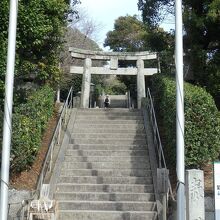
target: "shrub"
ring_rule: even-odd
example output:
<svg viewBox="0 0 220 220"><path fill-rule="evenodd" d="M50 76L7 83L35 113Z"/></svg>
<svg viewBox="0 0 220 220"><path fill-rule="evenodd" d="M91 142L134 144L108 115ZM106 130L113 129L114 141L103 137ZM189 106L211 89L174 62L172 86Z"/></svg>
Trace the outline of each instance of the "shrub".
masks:
<svg viewBox="0 0 220 220"><path fill-rule="evenodd" d="M12 149L11 156L12 154L11 170L18 172L28 168L33 162L39 149L41 142L41 137L44 130L49 119L52 115L54 108L54 92L49 86L45 86L38 90L28 97L27 102L16 107L15 108L13 116L13 126L12 145Z"/></svg>
<svg viewBox="0 0 220 220"><path fill-rule="evenodd" d="M201 166L209 161L216 159L218 157L220 150L220 115L216 107L212 96L202 88L186 83L184 85L184 98L185 106L184 104L185 118L185 156L186 166L191 167L197 167ZM166 77L157 76L154 77L152 82L153 92L153 96L155 100L156 107L161 119L164 133L165 151L169 159L175 164L176 148L176 84L174 80Z"/></svg>

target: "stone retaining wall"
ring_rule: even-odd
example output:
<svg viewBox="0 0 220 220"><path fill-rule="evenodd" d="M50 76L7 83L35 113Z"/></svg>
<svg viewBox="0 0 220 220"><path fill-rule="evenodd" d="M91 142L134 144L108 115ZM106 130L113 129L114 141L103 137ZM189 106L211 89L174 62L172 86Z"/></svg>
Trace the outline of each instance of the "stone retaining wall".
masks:
<svg viewBox="0 0 220 220"><path fill-rule="evenodd" d="M10 189L9 192L9 213L8 220L20 220L21 213L22 207L22 201L24 200L28 200L33 197L33 193L32 191L28 191L22 190L23 191L18 191L14 189Z"/></svg>

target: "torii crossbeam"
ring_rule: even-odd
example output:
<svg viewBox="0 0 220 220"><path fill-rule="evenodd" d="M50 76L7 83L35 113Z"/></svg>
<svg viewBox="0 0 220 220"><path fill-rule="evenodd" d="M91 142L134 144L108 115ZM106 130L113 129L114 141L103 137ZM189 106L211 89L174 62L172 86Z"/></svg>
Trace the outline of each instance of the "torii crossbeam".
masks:
<svg viewBox="0 0 220 220"><path fill-rule="evenodd" d="M145 76L153 75L154 74L160 72L159 68L144 68L144 60L154 60L158 59L157 53L151 53L147 51L139 52L110 52L96 51L86 50L70 47L69 51L71 54L72 58L83 59L84 61L84 67L74 66L70 66L70 74L83 74L82 88L81 95L81 108L89 108L89 99L91 78L91 74L103 74L110 75L108 74L117 75L137 75L137 92L138 108L141 108L141 98L146 96L145 87ZM92 67L92 60L97 60L110 61L109 67ZM118 61L136 61L136 67L132 67L122 68L118 66Z"/></svg>

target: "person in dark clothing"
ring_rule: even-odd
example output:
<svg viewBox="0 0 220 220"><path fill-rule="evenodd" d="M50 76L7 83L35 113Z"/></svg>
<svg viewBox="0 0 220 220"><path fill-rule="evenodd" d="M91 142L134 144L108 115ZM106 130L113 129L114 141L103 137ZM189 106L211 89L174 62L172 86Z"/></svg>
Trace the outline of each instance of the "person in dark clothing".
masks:
<svg viewBox="0 0 220 220"><path fill-rule="evenodd" d="M108 95L107 94L104 100L104 106L105 108L109 108L110 106L110 99Z"/></svg>

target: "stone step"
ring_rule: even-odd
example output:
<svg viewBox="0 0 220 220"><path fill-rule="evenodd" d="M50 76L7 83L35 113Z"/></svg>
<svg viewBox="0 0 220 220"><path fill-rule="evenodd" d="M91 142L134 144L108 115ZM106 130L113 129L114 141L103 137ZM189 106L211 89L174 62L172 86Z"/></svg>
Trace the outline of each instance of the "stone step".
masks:
<svg viewBox="0 0 220 220"><path fill-rule="evenodd" d="M143 118L142 114L133 113L133 112L122 113L112 112L106 112L106 110L103 114L99 112L99 113L94 114L94 111L93 113L81 114L77 114L77 118L80 119L85 119L85 118L103 120L101 119L116 120L120 119L127 120L140 119L142 120Z"/></svg>
<svg viewBox="0 0 220 220"><path fill-rule="evenodd" d="M63 169L61 172L62 175L67 176L113 176L117 177L126 176L133 176L140 177L151 176L151 170L147 169L119 169L121 170L113 169L103 169L99 170L89 169Z"/></svg>
<svg viewBox="0 0 220 220"><path fill-rule="evenodd" d="M80 150L72 150L68 148L66 152L66 156L100 156L134 156L148 156L148 150L114 150Z"/></svg>
<svg viewBox="0 0 220 220"><path fill-rule="evenodd" d="M132 151L139 150L147 150L147 146L145 145L119 145L103 144L83 144L79 145L75 144L69 144L68 149L71 150L120 150L134 150Z"/></svg>
<svg viewBox="0 0 220 220"><path fill-rule="evenodd" d="M96 127L97 128L92 127L80 128L74 128L73 131L74 134L80 134L89 133L87 134L94 133L105 133L110 134L111 132L111 134L115 133L126 134L145 134L145 132L143 128L141 129L126 129L128 128L122 129L118 128L118 126L115 126L111 129L106 128L102 128Z"/></svg>
<svg viewBox="0 0 220 220"><path fill-rule="evenodd" d="M140 161L144 162L148 160L148 157L144 156L126 156L122 157L118 156L65 156L64 161L67 162L109 162L126 161L131 163L133 162Z"/></svg>
<svg viewBox="0 0 220 220"><path fill-rule="evenodd" d="M72 139L78 138L89 139L94 139L92 138L98 139L96 138L105 139L123 139L140 139L144 139L144 141L146 136L145 134L131 133L82 133L73 133L71 136Z"/></svg>
<svg viewBox="0 0 220 220"><path fill-rule="evenodd" d="M137 202L131 201L133 202L125 201L122 202L120 201L115 202L111 201L71 201L59 200L58 202L58 206L60 211L63 210L104 210L123 211L153 211L156 209L156 205L155 202Z"/></svg>
<svg viewBox="0 0 220 220"><path fill-rule="evenodd" d="M56 188L56 192L102 192L117 193L121 192L122 193L154 193L153 185L151 184L148 185L144 184L71 184L65 183L67 184L62 183L58 183Z"/></svg>
<svg viewBox="0 0 220 220"><path fill-rule="evenodd" d="M99 121L108 120L143 120L143 117L140 115L128 115L120 114L122 115L117 114L113 115L107 114L103 115L102 113L102 115L98 114L99 115L77 115L77 120L90 120L92 117L92 120L101 120Z"/></svg>
<svg viewBox="0 0 220 220"><path fill-rule="evenodd" d="M131 162L123 161L119 161L117 162L91 162L93 163L87 162L63 162L62 168L65 169L74 169L72 168L79 169L132 169L136 168L143 169L150 169L150 166L149 161L143 162Z"/></svg>
<svg viewBox="0 0 220 220"><path fill-rule="evenodd" d="M136 109L116 108L118 109L110 108L106 109L102 108L98 108L94 109L78 109L77 114L77 115L96 114L120 114L122 115L127 114L131 115L129 114L135 114L140 115L143 113L140 110Z"/></svg>
<svg viewBox="0 0 220 220"><path fill-rule="evenodd" d="M76 124L80 124L82 125L84 124L101 125L99 124L103 125L112 124L116 126L121 124L129 124L134 125L139 124L143 124L143 119L141 120L97 120L91 119L91 118L86 120L84 119L77 119L77 117L75 122Z"/></svg>
<svg viewBox="0 0 220 220"><path fill-rule="evenodd" d="M60 183L64 183L89 184L152 184L152 177L114 177L88 176L60 176L58 182Z"/></svg>
<svg viewBox="0 0 220 220"><path fill-rule="evenodd" d="M78 129L98 129L96 128L101 129L109 129L114 130L114 129L118 130L122 130L126 129L129 130L140 129L144 129L144 124L140 123L142 124L119 124L121 123L115 124L108 124L110 123L104 124L93 124L89 122L91 121L88 121L87 125L86 123L82 124L78 123L75 123L74 126L73 130Z"/></svg>
<svg viewBox="0 0 220 220"><path fill-rule="evenodd" d="M92 138L88 139L80 138L75 138L70 140L70 144L103 144L122 145L133 145L131 144L138 145L142 145L146 144L146 140L145 139L141 139L131 138L132 139L126 138L108 138Z"/></svg>
<svg viewBox="0 0 220 220"><path fill-rule="evenodd" d="M57 179L56 188L54 195L57 202L58 215L57 218L64 220L71 219L76 220L156 220L157 216L152 176L149 159L147 143L142 114L141 110L119 109L113 109L83 109L77 110L76 119L73 128L70 132L71 137L65 153L64 160L61 165L60 175Z"/></svg>
<svg viewBox="0 0 220 220"><path fill-rule="evenodd" d="M156 220L157 218L157 213L154 211L144 211L146 212L140 211L124 211L126 212L118 211L102 211L94 210L96 211L86 210L82 210L84 211L78 210L63 210L59 212L58 220L105 220Z"/></svg>
<svg viewBox="0 0 220 220"><path fill-rule="evenodd" d="M56 193L55 195L55 199L58 200L69 200L76 201L74 200L83 201L127 201L155 201L154 194L152 193L120 193L114 194L116 193L112 193L94 192L96 193L90 192L71 192L67 193Z"/></svg>

